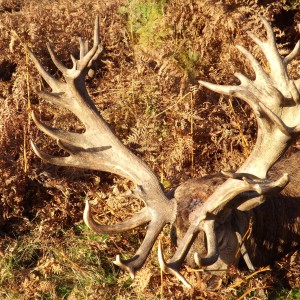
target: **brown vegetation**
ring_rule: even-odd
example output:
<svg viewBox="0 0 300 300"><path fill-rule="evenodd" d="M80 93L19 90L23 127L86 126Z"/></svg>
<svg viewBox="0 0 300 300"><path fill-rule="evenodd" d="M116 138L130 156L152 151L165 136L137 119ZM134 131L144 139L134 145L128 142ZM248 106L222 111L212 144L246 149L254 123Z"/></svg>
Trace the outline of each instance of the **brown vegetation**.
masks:
<svg viewBox="0 0 300 300"><path fill-rule="evenodd" d="M291 49L299 37L297 26L299 20L298 1L198 1L194 0L182 1L121 0L91 1L2 0L0 6L0 193L1 197L0 212L0 299L151 299L215 299L247 297L276 297L277 289L285 296L284 289L290 290L292 297L299 286L298 253L277 263L272 270L253 274L231 269L223 279L216 279L211 275L188 269L184 271L196 288L188 292L173 278L160 276L155 250L134 282L111 263L115 254L132 252L144 232L132 232L110 237L93 235L82 223L82 214L85 198L94 199L102 223L110 223L125 219L128 209L135 210L142 204L129 202L121 195L128 190L129 183L121 178L98 172L61 168L44 163L33 154L29 144L31 138L53 155L61 151L50 139L42 135L32 124L28 113L33 109L46 121L71 131L79 132L84 128L71 113L51 107L36 95L35 91L44 88L44 83L29 60L24 45L30 47L53 74L59 78L46 50L46 43L50 42L62 61L70 66L69 52L78 55L77 36L90 38L95 14L101 17L101 36L104 49L94 78L87 83L90 95L106 120L125 144L145 160L150 167L155 170L166 188L172 188L189 178L203 175L223 169L236 169L250 152L255 137L256 125L250 109L241 102L199 88L198 79L227 84L234 82L233 72L238 70L251 75L251 69L233 45L241 44L263 59L245 34L248 29L260 35L261 25L256 14L261 13L273 24L283 53ZM291 67L291 74L299 74L300 63L296 62ZM159 237L168 245L169 237L166 232ZM298 148L297 143L290 151Z"/></svg>

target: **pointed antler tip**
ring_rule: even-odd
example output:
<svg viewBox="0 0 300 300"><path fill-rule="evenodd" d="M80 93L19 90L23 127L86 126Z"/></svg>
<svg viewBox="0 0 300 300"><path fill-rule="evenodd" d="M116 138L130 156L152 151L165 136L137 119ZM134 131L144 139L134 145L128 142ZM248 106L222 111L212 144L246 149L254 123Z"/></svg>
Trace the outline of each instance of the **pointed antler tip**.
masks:
<svg viewBox="0 0 300 300"><path fill-rule="evenodd" d="M224 175L226 177L230 178L234 178L234 173L230 171L222 170L221 171L222 175Z"/></svg>
<svg viewBox="0 0 300 300"><path fill-rule="evenodd" d="M194 261L198 267L202 267L201 266L200 258L198 252L194 252Z"/></svg>
<svg viewBox="0 0 300 300"><path fill-rule="evenodd" d="M163 253L161 241L159 239L158 244L158 260L160 268L164 273L165 271L165 269L166 265Z"/></svg>
<svg viewBox="0 0 300 300"><path fill-rule="evenodd" d="M129 273L129 274L133 281L135 278L135 272L133 268L132 268L124 262L121 260L120 255L117 255L115 260L112 262L116 265Z"/></svg>
<svg viewBox="0 0 300 300"><path fill-rule="evenodd" d="M43 157L43 155L41 151L37 146L31 139L30 142L32 149L37 156L43 160L44 160Z"/></svg>
<svg viewBox="0 0 300 300"><path fill-rule="evenodd" d="M160 268L162 272L166 274L170 274L176 277L186 288L191 289L192 287L182 275L175 269L174 269L167 265L167 264L164 258L161 241L159 239L158 244L158 259Z"/></svg>
<svg viewBox="0 0 300 300"><path fill-rule="evenodd" d="M37 59L36 58L34 54L28 45L23 46L25 47L25 49L33 61Z"/></svg>
<svg viewBox="0 0 300 300"><path fill-rule="evenodd" d="M266 16L265 18L262 14L258 14L258 16L262 21L267 22L268 22L266 18Z"/></svg>
<svg viewBox="0 0 300 300"><path fill-rule="evenodd" d="M84 221L86 221L86 218L85 217L88 212L89 214L90 208L90 204L88 199L87 198L85 202L84 215Z"/></svg>
<svg viewBox="0 0 300 300"><path fill-rule="evenodd" d="M48 42L46 42L46 46L48 51L50 54L50 56L53 52L53 50L51 44Z"/></svg>
<svg viewBox="0 0 300 300"><path fill-rule="evenodd" d="M35 143L31 140L30 139L30 144L32 148L35 148L36 147Z"/></svg>

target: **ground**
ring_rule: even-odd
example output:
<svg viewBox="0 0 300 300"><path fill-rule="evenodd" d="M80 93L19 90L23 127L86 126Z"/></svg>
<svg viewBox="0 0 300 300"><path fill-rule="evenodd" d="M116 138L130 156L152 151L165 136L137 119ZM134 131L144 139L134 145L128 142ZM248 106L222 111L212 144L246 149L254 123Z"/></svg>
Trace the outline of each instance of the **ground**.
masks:
<svg viewBox="0 0 300 300"><path fill-rule="evenodd" d="M167 190L174 188L189 178L217 172L223 169L236 169L250 153L256 136L256 124L250 108L240 100L217 95L199 86L198 79L225 84L237 83L234 72L239 71L252 76L251 69L234 45L240 44L249 49L264 63L263 57L247 35L247 30L263 35L258 13L264 15L271 23L276 33L277 42L283 54L291 50L299 38L298 22L300 17L298 1L217 1L118 0L90 1L2 0L0 4L0 159L0 299L272 299L298 299L300 295L298 253L291 254L275 264L252 273L231 267L226 277L218 278L199 270L184 267L182 272L195 287L188 291L171 276L161 275L157 261L157 244L134 281L111 262L117 254L131 255L141 242L144 234L143 228L120 235L95 235L83 224L82 215L85 199L92 200L94 212L103 223L113 223L124 219L141 207L142 203L121 196L130 188L129 180L105 173L53 166L42 162L33 152L30 146L31 139L49 153L62 155L55 142L41 133L30 118L33 109L42 120L71 131L80 132L84 129L78 120L69 112L50 105L37 96L36 90L49 88L39 75L28 55L25 46L29 47L53 76L62 77L53 64L47 51L46 42L50 43L61 60L70 67L70 54L78 56L78 36L91 40L94 17L99 14L103 49L95 76L86 82L89 93L101 114L124 144L145 161L156 173ZM169 238L169 226L159 236L169 257L174 251ZM300 62L296 60L291 66L289 72L295 79L299 73ZM289 151L299 149L297 142Z"/></svg>

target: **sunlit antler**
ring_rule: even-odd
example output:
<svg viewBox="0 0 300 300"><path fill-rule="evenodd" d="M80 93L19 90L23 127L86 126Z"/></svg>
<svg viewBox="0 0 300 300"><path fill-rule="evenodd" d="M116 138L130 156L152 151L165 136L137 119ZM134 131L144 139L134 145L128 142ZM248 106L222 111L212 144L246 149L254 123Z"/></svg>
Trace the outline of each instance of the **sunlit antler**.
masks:
<svg viewBox="0 0 300 300"><path fill-rule="evenodd" d="M155 175L142 161L123 145L110 129L97 110L86 89L85 78L91 68L93 63L98 57L102 50L99 40L99 19L95 18L94 39L93 46L89 51L87 42L80 39L80 57L77 61L72 55L73 66L70 70L62 64L49 45L48 49L52 59L57 68L62 72L65 82L59 81L46 72L34 54L27 49L39 72L52 89L51 93L39 92L39 95L52 104L66 108L73 112L85 126L85 132L80 134L68 132L47 125L38 120L34 113L32 117L38 128L45 133L58 141L58 145L68 153L68 157L54 157L40 151L33 142L32 147L37 155L45 161L57 165L84 168L109 172L123 176L135 183L134 195L143 200L146 206L129 220L123 223L114 225L100 225L93 219L88 201L84 213L84 220L91 229L99 233L116 233L131 229L149 222L145 239L133 257L127 260L121 260L118 255L115 263L126 270L134 277L136 271L142 266L164 225L175 220L176 212L176 206L175 201L167 200Z"/></svg>
<svg viewBox="0 0 300 300"><path fill-rule="evenodd" d="M218 259L218 250L213 227L214 221L218 218L226 217L226 211L236 208L243 210L249 210L263 202L265 194L280 191L288 182L288 177L286 173L279 179L274 182L269 182L266 178L269 169L284 153L295 138L299 136L300 126L300 99L299 95L300 79L296 80L291 79L287 72L287 66L298 54L300 50L299 41L292 52L284 58L281 57L276 46L275 38L271 27L264 17L260 17L267 33L267 41L262 41L250 32L249 35L260 48L264 54L269 64L270 72L266 72L252 54L242 46L236 46L246 57L255 72L255 79L251 80L239 72L234 75L242 82L237 86L223 86L201 81L201 85L219 93L237 97L247 102L253 110L256 116L258 126L257 141L251 154L236 173L224 173L230 178L217 189L201 207L194 211L191 217L191 224L172 259L167 264L162 258L160 261L162 270L176 275L186 285L178 271L194 240L200 230L205 231L208 248L208 254L206 258L198 258L203 265L213 264ZM207 227L207 223L212 224ZM160 258L164 256L159 254Z"/></svg>

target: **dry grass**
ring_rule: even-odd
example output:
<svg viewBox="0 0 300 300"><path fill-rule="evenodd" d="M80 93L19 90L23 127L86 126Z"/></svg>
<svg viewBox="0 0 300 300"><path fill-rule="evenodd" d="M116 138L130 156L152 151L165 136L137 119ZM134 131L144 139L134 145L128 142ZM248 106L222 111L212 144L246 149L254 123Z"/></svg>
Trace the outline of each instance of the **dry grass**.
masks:
<svg viewBox="0 0 300 300"><path fill-rule="evenodd" d="M251 150L255 137L256 125L248 107L237 100L222 97L199 87L196 81L201 78L214 82L230 84L236 82L232 75L235 71L252 72L233 45L242 44L261 57L246 35L246 30L262 31L256 14L261 13L273 21L283 51L290 49L299 35L295 23L299 14L295 7L297 1L212 1L178 0L174 1L128 0L85 1L3 0L0 4L0 178L0 233L0 299L225 299L275 297L277 288L285 298L291 290L295 294L299 285L299 269L296 255L291 263L287 257L272 269L247 277L247 273L232 269L226 278L219 279L205 273L185 268L183 272L195 286L194 290L188 291L172 278L160 275L154 250L134 282L111 263L115 255L133 253L143 236L142 230L115 236L94 236L82 223L83 202L86 198L95 199L95 209L103 222L116 222L126 217L124 210L130 212L139 208L141 204L121 197L130 184L125 180L98 172L62 168L45 164L34 155L29 145L30 138L51 153L59 153L57 146L35 128L29 117L30 109L37 111L43 120L72 131L79 131L83 128L76 118L69 113L50 106L36 96L35 90L46 87L27 56L24 45L29 45L52 74L59 76L46 51L46 42L50 42L63 62L70 64L69 53L78 54L77 36L90 38L94 16L98 14L101 18L101 37L104 50L96 76L87 83L89 92L104 117L124 143L147 162L157 173L166 187L170 188L191 177L218 171L225 168L234 169L242 162ZM172 249L167 228L160 237L171 255ZM299 63L291 66L292 75L299 74ZM295 22L284 23L283 18L292 18Z"/></svg>

